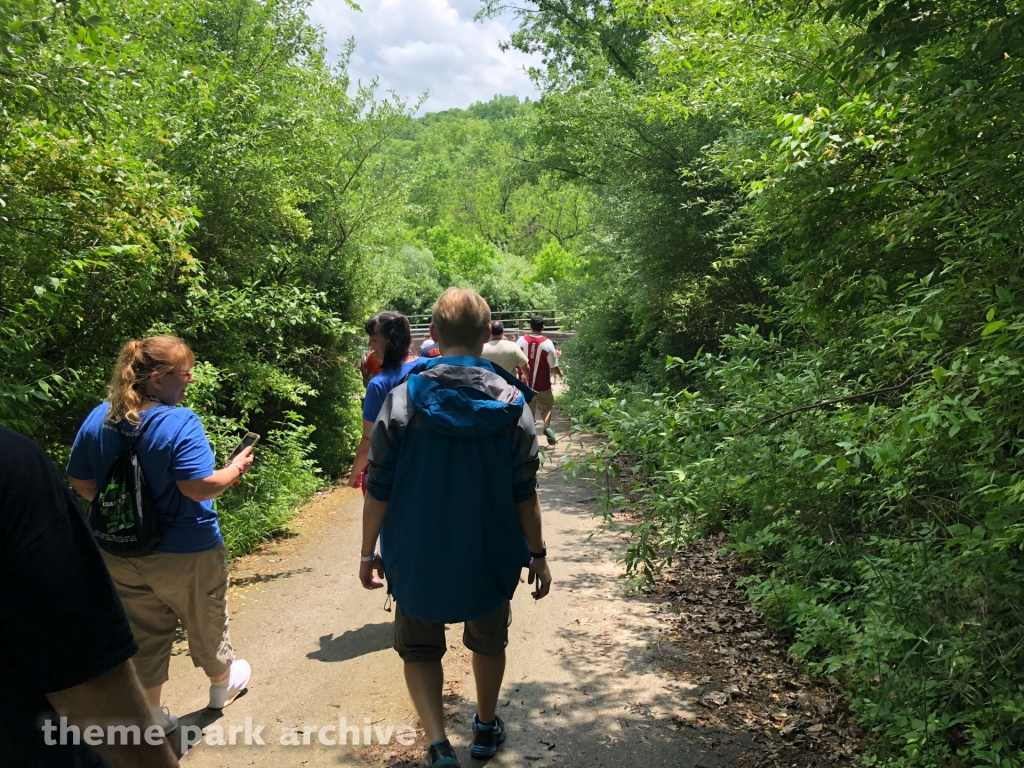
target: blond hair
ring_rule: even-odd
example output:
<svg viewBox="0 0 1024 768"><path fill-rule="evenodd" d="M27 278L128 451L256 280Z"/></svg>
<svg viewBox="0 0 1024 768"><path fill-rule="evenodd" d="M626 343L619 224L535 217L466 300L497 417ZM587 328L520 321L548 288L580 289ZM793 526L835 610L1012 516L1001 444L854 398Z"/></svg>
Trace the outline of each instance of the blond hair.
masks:
<svg viewBox="0 0 1024 768"><path fill-rule="evenodd" d="M490 315L490 308L484 299L473 290L450 287L439 298L434 305L431 318L440 337L438 343L447 347L464 347L475 348L483 343L485 328L489 337Z"/></svg>
<svg viewBox="0 0 1024 768"><path fill-rule="evenodd" d="M176 336L161 335L126 342L120 351L109 386L108 398L110 406L106 419L117 424L124 418L135 425L141 424L140 411L146 399L144 391L145 382L153 372L164 374L172 372L184 362L191 367L195 361L194 355L186 343Z"/></svg>

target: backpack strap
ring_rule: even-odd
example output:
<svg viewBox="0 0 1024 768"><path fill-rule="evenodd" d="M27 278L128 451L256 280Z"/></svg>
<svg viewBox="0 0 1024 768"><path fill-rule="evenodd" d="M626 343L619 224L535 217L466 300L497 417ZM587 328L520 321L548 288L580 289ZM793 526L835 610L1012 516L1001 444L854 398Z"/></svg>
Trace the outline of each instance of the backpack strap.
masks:
<svg viewBox="0 0 1024 768"><path fill-rule="evenodd" d="M151 416L148 420L144 419L140 426L139 430L135 436L135 440L130 443L128 447L134 447L143 436L149 423L151 423L153 417ZM127 437L127 434L121 430L119 424L113 425L124 441ZM171 409L174 407L164 404L162 408L156 407L148 410L153 411Z"/></svg>
<svg viewBox="0 0 1024 768"><path fill-rule="evenodd" d="M143 436L149 423L155 417L151 416L140 425L140 428L133 442L128 445L133 448ZM177 519L181 511L179 506L178 510L174 515L160 530L160 537L164 536ZM164 404L162 408L158 407L153 408L148 411L167 410L172 409L175 407ZM124 440L127 436L120 428L118 424L115 428Z"/></svg>

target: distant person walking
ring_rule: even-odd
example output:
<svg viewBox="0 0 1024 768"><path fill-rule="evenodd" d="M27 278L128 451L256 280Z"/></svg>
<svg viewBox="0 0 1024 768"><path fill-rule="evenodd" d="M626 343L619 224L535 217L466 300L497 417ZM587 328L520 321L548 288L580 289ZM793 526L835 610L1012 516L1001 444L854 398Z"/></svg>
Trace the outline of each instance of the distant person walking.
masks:
<svg viewBox="0 0 1024 768"><path fill-rule="evenodd" d="M431 768L458 768L459 764L445 732L442 658L446 651L445 624L464 622L463 642L470 649L478 699L470 754L477 759L491 759L506 738L505 725L495 711L505 670L511 601L523 567L529 567L529 583L538 582L534 598L547 596L551 583L536 487L538 456L533 417L524 410L528 391L514 376L479 356L488 336L489 307L474 291L450 288L435 302L431 332L443 350L440 359L421 362L407 381L390 392L372 430L371 470L364 504L360 580L367 590L382 587L374 576L387 574L388 586L396 601L394 646L404 663L406 683L429 743L428 760ZM379 534L382 554L374 553Z"/></svg>
<svg viewBox="0 0 1024 768"><path fill-rule="evenodd" d="M420 359L412 349L412 331L408 320L401 312L385 311L376 315L368 321L366 326L369 337L369 343L374 355L381 363L381 372L368 381L362 409L362 437L356 453L348 482L348 487L366 489L365 485L370 447L369 436L374 422L387 394L407 377L409 372Z"/></svg>
<svg viewBox="0 0 1024 768"><path fill-rule="evenodd" d="M525 352L515 343L504 338L504 327L502 322L497 320L490 323L490 339L483 347L481 358L495 363L514 375L527 367L528 361Z"/></svg>
<svg viewBox="0 0 1024 768"><path fill-rule="evenodd" d="M75 438L67 468L70 484L91 503L113 462L130 443L135 445L146 483L159 513L161 540L153 553L143 557L123 557L102 553L121 599L139 649L132 661L158 723L168 732L175 729L178 719L161 706L161 686L166 682L175 631L180 620L186 629L191 659L210 679L209 708L222 709L246 688L252 675L249 663L236 657L229 636L227 606L228 573L227 554L212 501L238 482L253 464L252 448L247 448L226 467L215 469L215 457L198 416L188 408L179 407L192 380L193 353L183 341L173 336L155 336L123 345L109 387L109 399L90 412Z"/></svg>
<svg viewBox="0 0 1024 768"><path fill-rule="evenodd" d="M0 622L4 630L0 636L0 763L11 768L79 768L109 765L79 739L89 726L119 725L136 729L139 735L129 743L104 740L93 748L117 766L176 768L179 764L156 724L129 659L139 650L98 548L78 504L56 466L39 447L21 435L0 427ZM61 739L60 718L65 716L67 729Z"/></svg>
<svg viewBox="0 0 1024 768"><path fill-rule="evenodd" d="M364 388L372 378L381 372L381 368L380 361L377 360L375 354L371 351L362 362L359 367L362 376Z"/></svg>
<svg viewBox="0 0 1024 768"><path fill-rule="evenodd" d="M542 316L536 315L530 319L531 334L525 334L519 338L517 344L527 355L529 371L527 382L535 391L536 395L530 404L535 416L539 413L542 417L544 434L549 445L554 445L557 441L554 431L550 427L554 398L552 390L551 375L562 375L555 346L549 338L543 335L544 323Z"/></svg>

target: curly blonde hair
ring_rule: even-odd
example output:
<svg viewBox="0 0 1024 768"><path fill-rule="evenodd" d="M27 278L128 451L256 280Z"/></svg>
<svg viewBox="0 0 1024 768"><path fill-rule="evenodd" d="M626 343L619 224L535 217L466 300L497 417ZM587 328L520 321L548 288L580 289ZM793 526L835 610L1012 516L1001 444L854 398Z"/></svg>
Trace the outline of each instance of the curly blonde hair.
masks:
<svg viewBox="0 0 1024 768"><path fill-rule="evenodd" d="M153 372L162 374L171 373L184 362L190 367L195 364L195 357L188 345L177 336L161 335L126 342L120 351L109 386L108 395L110 406L106 419L115 424L124 419L136 426L141 424L140 410L145 402L144 384Z"/></svg>

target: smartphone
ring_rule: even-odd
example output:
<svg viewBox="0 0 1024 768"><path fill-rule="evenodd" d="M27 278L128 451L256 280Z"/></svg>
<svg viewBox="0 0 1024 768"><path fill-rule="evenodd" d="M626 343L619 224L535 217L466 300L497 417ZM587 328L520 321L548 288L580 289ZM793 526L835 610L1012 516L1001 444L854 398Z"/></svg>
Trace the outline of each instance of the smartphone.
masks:
<svg viewBox="0 0 1024 768"><path fill-rule="evenodd" d="M260 435L252 432L247 432L243 438L227 459L227 464L229 464L247 447L253 446L260 440Z"/></svg>

